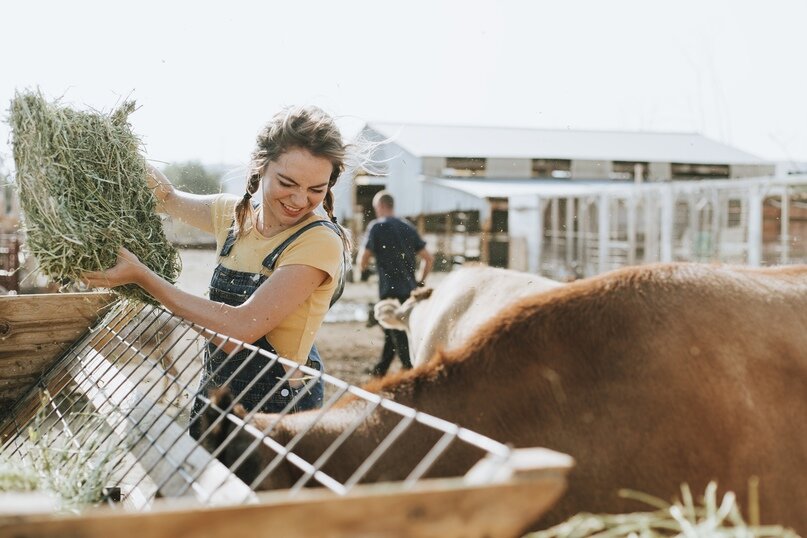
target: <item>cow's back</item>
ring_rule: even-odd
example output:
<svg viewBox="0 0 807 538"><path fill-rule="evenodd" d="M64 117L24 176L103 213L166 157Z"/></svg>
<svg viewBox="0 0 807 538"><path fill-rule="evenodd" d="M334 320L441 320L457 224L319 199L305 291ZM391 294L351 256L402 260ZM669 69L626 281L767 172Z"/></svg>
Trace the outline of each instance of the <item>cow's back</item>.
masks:
<svg viewBox="0 0 807 538"><path fill-rule="evenodd" d="M451 349L462 344L486 322L495 317L502 309L524 297L562 286L558 282L533 274L484 266L468 266L452 271L435 289L430 298L415 306L408 320L413 345L415 366L425 362L439 349Z"/></svg>

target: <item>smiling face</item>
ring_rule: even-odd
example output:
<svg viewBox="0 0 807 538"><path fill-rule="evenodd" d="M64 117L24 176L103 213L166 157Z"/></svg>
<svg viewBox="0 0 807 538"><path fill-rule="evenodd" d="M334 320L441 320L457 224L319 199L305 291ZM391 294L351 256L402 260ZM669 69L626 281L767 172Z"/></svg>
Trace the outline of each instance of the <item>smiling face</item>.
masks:
<svg viewBox="0 0 807 538"><path fill-rule="evenodd" d="M302 148L292 148L267 164L262 180L263 192L263 209L258 224L258 230L266 235L272 235L278 231L291 227L310 216L316 207L324 201L333 167L331 161L324 157L319 157Z"/></svg>

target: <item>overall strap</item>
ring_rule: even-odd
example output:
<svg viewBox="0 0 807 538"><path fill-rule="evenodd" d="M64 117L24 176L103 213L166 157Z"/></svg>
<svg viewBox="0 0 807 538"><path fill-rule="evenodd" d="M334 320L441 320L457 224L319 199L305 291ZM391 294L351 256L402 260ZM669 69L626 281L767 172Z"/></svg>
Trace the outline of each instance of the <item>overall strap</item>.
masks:
<svg viewBox="0 0 807 538"><path fill-rule="evenodd" d="M236 240L234 234L233 230L235 221L233 221L228 231L228 234L223 245L221 250L219 254L220 257L228 257Z"/></svg>
<svg viewBox="0 0 807 538"><path fill-rule="evenodd" d="M234 231L235 219L233 219L230 226L228 230L228 234L223 245L221 250L219 254L220 257L225 257L229 255L236 240L234 235ZM254 211L261 205L259 203L255 202L252 205Z"/></svg>
<svg viewBox="0 0 807 538"><path fill-rule="evenodd" d="M278 259L285 249L301 235L308 230L318 226L325 226L329 228L341 238L342 230L335 224L326 220L319 220L314 222L310 223L298 230L272 251L263 261L263 265L268 271L273 271ZM344 290L345 280L345 262L343 257L343 265L340 274L339 282L335 290L330 303L331 307L342 294Z"/></svg>

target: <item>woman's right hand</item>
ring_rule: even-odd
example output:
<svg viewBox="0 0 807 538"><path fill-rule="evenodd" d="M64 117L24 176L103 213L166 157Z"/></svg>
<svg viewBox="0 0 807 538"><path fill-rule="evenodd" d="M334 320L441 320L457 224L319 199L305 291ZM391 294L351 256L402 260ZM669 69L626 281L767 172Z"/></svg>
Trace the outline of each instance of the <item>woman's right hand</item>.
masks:
<svg viewBox="0 0 807 538"><path fill-rule="evenodd" d="M165 203L166 199L174 193L174 187L165 175L159 170L150 164L147 163L146 177L148 186L154 193L159 205L161 206Z"/></svg>
<svg viewBox="0 0 807 538"><path fill-rule="evenodd" d="M108 269L101 271L83 272L80 278L85 284L91 287L104 287L109 288L132 283L137 283L143 274L150 271L133 253L123 247L120 247L115 265Z"/></svg>

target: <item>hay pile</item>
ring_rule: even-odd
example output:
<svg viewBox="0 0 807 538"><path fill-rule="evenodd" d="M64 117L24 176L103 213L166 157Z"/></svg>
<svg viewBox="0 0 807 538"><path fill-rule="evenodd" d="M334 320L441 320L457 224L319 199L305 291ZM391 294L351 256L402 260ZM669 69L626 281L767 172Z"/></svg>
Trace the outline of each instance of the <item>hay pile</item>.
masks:
<svg viewBox="0 0 807 538"><path fill-rule="evenodd" d="M166 239L156 209L156 202L145 181L145 161L139 150L141 144L126 120L136 106L129 100L110 114L73 110L56 102L50 103L38 92L16 93L11 105L10 118L12 141L27 249L35 255L44 274L62 284L76 280L83 271L107 269L115 264L119 247L124 246L138 256L144 264L173 284L181 269L178 252ZM153 299L137 286L129 285L114 290L127 298L154 303Z"/></svg>
<svg viewBox="0 0 807 538"><path fill-rule="evenodd" d="M620 496L643 502L654 508L652 512L598 515L585 513L578 514L565 522L544 531L529 534L523 538L660 538L673 537L696 538L799 538L793 530L776 525L759 526L758 485L753 479L749 484L749 509L751 522L747 523L741 515L734 493L728 491L722 499L718 499L716 482L708 484L701 503L696 503L689 487L685 483L681 488L681 500L672 504L643 493L629 490L620 490Z"/></svg>

